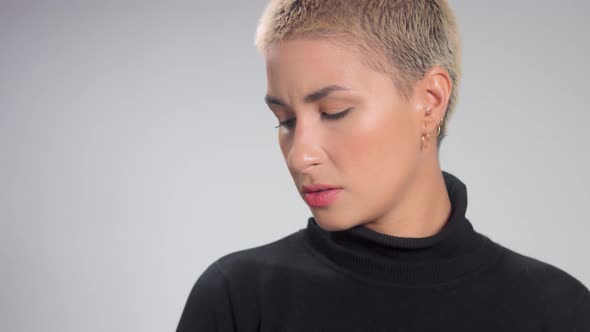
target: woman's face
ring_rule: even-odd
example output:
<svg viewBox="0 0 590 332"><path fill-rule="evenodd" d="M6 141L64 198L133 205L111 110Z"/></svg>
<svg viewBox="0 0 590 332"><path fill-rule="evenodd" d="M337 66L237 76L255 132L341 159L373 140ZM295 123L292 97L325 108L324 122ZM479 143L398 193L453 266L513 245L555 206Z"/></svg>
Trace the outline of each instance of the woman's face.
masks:
<svg viewBox="0 0 590 332"><path fill-rule="evenodd" d="M279 144L288 168L301 197L305 198L303 185L326 184L340 188L335 200L326 206L310 206L313 216L322 227L329 230L340 230L364 223L385 220L404 196L405 190L410 187L421 158L421 140L424 109L415 104L412 98L405 101L388 76L370 69L361 63L355 50L323 39L293 39L273 46L266 55L267 81L267 103L279 122L288 122L278 129ZM347 110L340 119L328 117Z"/></svg>

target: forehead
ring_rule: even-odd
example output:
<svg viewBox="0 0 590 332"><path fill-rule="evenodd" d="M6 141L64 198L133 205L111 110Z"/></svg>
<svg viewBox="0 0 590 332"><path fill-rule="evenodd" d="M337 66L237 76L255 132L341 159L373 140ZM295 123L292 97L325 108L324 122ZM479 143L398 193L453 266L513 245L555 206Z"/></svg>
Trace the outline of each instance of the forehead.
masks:
<svg viewBox="0 0 590 332"><path fill-rule="evenodd" d="M270 46L265 54L265 59L268 66L284 65L299 66L306 65L311 68L320 68L325 67L327 69L341 65L355 65L360 64L359 53L354 47L347 47L343 42L322 38L317 38L313 39L307 38L298 38L280 41Z"/></svg>
<svg viewBox="0 0 590 332"><path fill-rule="evenodd" d="M326 39L306 39L300 38L282 41L271 46L265 54L266 67L269 90L298 89L311 90L319 86L330 84L336 84L348 86L355 88L368 87L375 83L375 79L382 81L384 74L377 72L362 62L362 55L358 48L353 47L344 43Z"/></svg>

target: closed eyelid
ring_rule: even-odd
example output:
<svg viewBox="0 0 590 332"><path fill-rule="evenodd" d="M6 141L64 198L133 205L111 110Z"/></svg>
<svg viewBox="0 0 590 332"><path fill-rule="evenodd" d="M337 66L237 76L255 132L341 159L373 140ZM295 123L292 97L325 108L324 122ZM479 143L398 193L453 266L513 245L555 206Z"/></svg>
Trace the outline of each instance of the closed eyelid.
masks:
<svg viewBox="0 0 590 332"><path fill-rule="evenodd" d="M327 98L336 98L340 99L342 97L337 97L333 96L339 92L344 92L351 93L355 94L355 90L351 89L351 88L335 84L331 84L323 87L315 91L310 93L303 97L303 102L307 104L315 103ZM264 98L266 104L269 106L273 105L283 107L290 109L293 108L284 101L277 97L273 96L267 93Z"/></svg>
<svg viewBox="0 0 590 332"><path fill-rule="evenodd" d="M354 108L353 107L349 107L342 111L335 113L331 113L321 112L321 116L325 119L331 121L336 121L344 118L347 117L350 112L354 110ZM289 129L291 129L296 121L296 117L292 117L283 121L280 121L278 126L274 127L276 128L285 127Z"/></svg>

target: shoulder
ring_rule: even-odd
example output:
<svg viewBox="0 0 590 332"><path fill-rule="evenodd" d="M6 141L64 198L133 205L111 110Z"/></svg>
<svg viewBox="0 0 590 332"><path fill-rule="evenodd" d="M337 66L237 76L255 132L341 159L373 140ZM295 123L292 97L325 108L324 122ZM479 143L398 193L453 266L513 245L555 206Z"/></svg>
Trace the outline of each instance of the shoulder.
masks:
<svg viewBox="0 0 590 332"><path fill-rule="evenodd" d="M258 315L258 295L261 289L268 287L267 281L275 276L275 271L296 268L300 269L306 264L300 264L298 260L305 259L301 252L303 248L301 239L304 231L300 230L268 243L226 254L212 261L197 279L190 293L178 326L177 331L234 331L236 326L252 326L252 331L259 325L255 319Z"/></svg>
<svg viewBox="0 0 590 332"><path fill-rule="evenodd" d="M509 248L505 246L495 243L495 245L500 247L503 252L500 268L510 278L516 278L539 290L544 292L548 296L557 296L572 292L588 291L585 285L575 277L558 266L547 261L527 255Z"/></svg>
<svg viewBox="0 0 590 332"><path fill-rule="evenodd" d="M282 266L297 264L296 260L301 258L301 246L302 229L276 240L258 246L231 252L211 261L204 271L199 275L191 293L195 297L199 296L204 299L228 297L232 291L246 292L255 291L256 285L263 281L265 275Z"/></svg>
<svg viewBox="0 0 590 332"><path fill-rule="evenodd" d="M272 272L272 270L283 266L296 264L296 261L301 260L303 255L301 253L304 249L302 243L303 229L297 231L284 236L271 242L265 243L257 246L236 251L226 254L220 257L213 263L226 278L231 279L240 279L257 276L264 272Z"/></svg>
<svg viewBox="0 0 590 332"><path fill-rule="evenodd" d="M542 308L546 318L550 323L569 324L585 324L578 326L590 327L590 315L586 315L590 310L590 290L580 280L556 265L546 261L520 253L494 242L501 250L503 254L494 272L503 285L512 289L513 293L526 298Z"/></svg>

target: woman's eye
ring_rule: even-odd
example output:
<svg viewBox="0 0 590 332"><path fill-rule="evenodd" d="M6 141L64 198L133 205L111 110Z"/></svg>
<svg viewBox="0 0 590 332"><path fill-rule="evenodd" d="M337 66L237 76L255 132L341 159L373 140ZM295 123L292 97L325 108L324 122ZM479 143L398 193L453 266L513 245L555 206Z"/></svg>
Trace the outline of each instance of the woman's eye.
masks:
<svg viewBox="0 0 590 332"><path fill-rule="evenodd" d="M323 116L328 119L333 120L340 119L346 116L352 109L353 108L349 108L349 109L334 114L326 113L322 113L322 117Z"/></svg>
<svg viewBox="0 0 590 332"><path fill-rule="evenodd" d="M280 124L274 128L277 128L281 127L283 126L287 128L292 129L293 125L295 121L295 118L293 118L286 120L278 123Z"/></svg>
<svg viewBox="0 0 590 332"><path fill-rule="evenodd" d="M344 111L332 114L328 113L322 113L322 116L327 119L331 120L335 120L343 118L353 109L351 108L344 110ZM295 118L291 118L291 119L286 120L279 123L280 124L274 128L277 128L281 127L283 126L289 129L293 128L295 122Z"/></svg>

